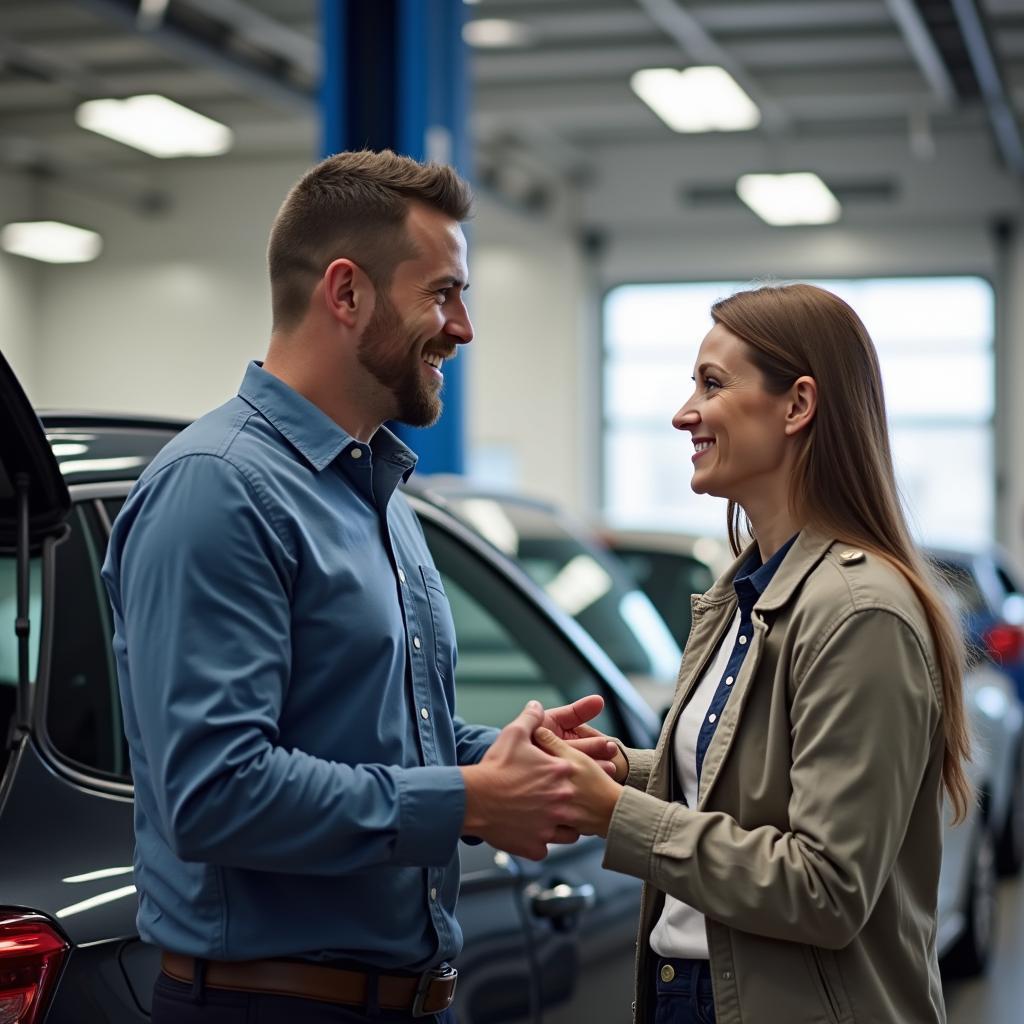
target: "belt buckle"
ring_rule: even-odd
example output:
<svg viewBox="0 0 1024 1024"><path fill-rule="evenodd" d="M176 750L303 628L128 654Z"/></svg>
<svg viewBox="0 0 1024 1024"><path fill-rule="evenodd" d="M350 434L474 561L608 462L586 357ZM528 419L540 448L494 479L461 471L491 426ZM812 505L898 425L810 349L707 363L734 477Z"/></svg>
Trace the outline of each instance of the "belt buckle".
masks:
<svg viewBox="0 0 1024 1024"><path fill-rule="evenodd" d="M435 970L424 973L419 979L410 1017L417 1018L423 1018L443 1011L449 1008L453 1000L458 973L456 969L449 964L445 963ZM451 987L447 1001L444 1006L426 1011L425 1006L431 984L435 981L450 981Z"/></svg>

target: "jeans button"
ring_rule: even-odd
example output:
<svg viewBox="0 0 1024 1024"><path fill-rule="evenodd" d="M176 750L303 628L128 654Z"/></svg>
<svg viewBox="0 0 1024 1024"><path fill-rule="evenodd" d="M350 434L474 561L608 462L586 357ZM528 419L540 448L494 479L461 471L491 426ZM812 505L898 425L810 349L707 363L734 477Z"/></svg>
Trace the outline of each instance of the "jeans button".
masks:
<svg viewBox="0 0 1024 1024"><path fill-rule="evenodd" d="M675 971L672 965L668 964L664 964L660 970L660 977L663 982L668 983L674 980L675 976Z"/></svg>

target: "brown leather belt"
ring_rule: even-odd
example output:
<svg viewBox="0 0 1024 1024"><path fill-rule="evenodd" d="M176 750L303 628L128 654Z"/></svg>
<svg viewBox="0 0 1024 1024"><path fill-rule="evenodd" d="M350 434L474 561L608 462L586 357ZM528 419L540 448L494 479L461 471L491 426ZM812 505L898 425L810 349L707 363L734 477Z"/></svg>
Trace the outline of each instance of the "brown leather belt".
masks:
<svg viewBox="0 0 1024 1024"><path fill-rule="evenodd" d="M241 961L205 961L205 983L213 988L291 996L345 1005L366 1006L368 999L368 980L376 976L367 972L312 963L273 959ZM377 1005L383 1009L407 1011L414 1018L443 1012L452 1004L458 971L444 963L440 968L418 975L377 974ZM160 963L165 974L180 982L192 983L195 971L195 958L163 951Z"/></svg>

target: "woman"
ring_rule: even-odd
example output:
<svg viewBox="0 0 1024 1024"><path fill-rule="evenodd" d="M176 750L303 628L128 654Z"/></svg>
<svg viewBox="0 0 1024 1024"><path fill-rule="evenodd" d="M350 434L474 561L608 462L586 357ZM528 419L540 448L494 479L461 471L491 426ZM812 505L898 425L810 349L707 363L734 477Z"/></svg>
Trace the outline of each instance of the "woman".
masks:
<svg viewBox="0 0 1024 1024"><path fill-rule="evenodd" d="M822 289L800 284L742 292L715 304L694 372L695 390L672 422L694 441L692 489L729 498L729 533L737 560L707 594L694 599L694 619L673 704L656 751L622 749L615 757L615 780L570 745L595 734L584 726L563 740L541 729L536 741L573 761L581 831L607 835L606 866L645 879L634 1019L661 1024L935 1023L945 1020L935 946L943 788L960 818L972 799L963 766L969 750L961 699L961 650L958 633L909 537L897 497L877 355L862 322L841 299ZM755 541L739 554L740 518Z"/></svg>

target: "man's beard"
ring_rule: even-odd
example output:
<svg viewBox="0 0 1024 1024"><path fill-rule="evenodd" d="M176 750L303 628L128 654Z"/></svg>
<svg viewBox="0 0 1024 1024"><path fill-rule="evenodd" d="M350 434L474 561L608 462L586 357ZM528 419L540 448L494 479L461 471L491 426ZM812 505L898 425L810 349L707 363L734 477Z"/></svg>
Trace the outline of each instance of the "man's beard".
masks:
<svg viewBox="0 0 1024 1024"><path fill-rule="evenodd" d="M438 389L431 388L425 379L420 367L422 352L406 334L400 315L389 299L378 294L378 303L358 345L357 354L360 363L385 388L393 395L397 409L394 419L413 427L425 427L433 425L439 417L443 408Z"/></svg>

